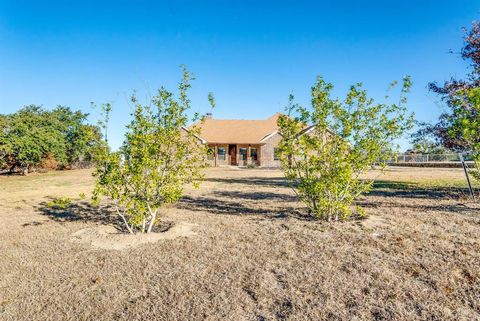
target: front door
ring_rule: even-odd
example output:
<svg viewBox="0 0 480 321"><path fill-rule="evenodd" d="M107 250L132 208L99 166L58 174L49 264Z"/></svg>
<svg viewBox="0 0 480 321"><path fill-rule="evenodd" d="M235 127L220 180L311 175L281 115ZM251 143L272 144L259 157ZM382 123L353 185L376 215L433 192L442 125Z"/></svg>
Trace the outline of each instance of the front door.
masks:
<svg viewBox="0 0 480 321"><path fill-rule="evenodd" d="M236 145L229 145L229 153L231 161L230 165L237 165L236 156Z"/></svg>

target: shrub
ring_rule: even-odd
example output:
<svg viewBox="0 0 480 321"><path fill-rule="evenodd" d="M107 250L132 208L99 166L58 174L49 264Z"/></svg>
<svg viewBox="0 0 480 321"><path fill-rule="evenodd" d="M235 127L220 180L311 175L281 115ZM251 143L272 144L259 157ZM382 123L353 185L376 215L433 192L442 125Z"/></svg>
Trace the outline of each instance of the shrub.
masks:
<svg viewBox="0 0 480 321"><path fill-rule="evenodd" d="M51 153L48 153L42 160L39 166L41 169L50 170L55 170L58 168L59 164L59 163Z"/></svg>
<svg viewBox="0 0 480 321"><path fill-rule="evenodd" d="M370 98L360 84L352 86L344 101L330 97L333 86L319 77L311 91L313 106L309 109L294 103L294 98L290 95L290 102L287 108L287 115L283 115L278 119L279 131L282 136L278 151L285 176L299 197L307 206L311 214L317 219L332 220L347 220L352 214L352 203L358 196L370 190L373 182L369 180L361 180L360 175L378 163L382 168L393 153L392 142L412 126L412 117L406 117L406 95L410 87L410 78L406 76L404 80L399 104L388 104L376 103ZM357 213L362 214L362 210L358 209Z"/></svg>
<svg viewBox="0 0 480 321"><path fill-rule="evenodd" d="M198 138L200 126L192 126L186 130L188 121L187 112L190 108L190 101L186 93L190 87L191 74L183 69L183 79L179 85L179 99L175 98L173 94L162 87L147 106L140 104L134 95L131 100L134 105L133 119L127 127L127 131L123 145L119 151L114 152L104 149L103 157L98 163L95 173L97 180L94 192L94 197L97 201L99 196L103 195L113 200L117 212L130 233L137 231L150 233L156 221L160 209L179 200L183 193L184 186L192 182L196 187L203 176L201 169L206 166L207 146L201 144ZM105 129L108 124L109 105L105 105L106 117L104 123ZM209 98L213 108L213 98L210 94ZM194 120L199 118L195 115Z"/></svg>
<svg viewBox="0 0 480 321"><path fill-rule="evenodd" d="M51 201L47 203L47 205L49 208L58 209L64 209L68 208L71 204L72 202L70 198L66 197L59 197L61 198L56 198Z"/></svg>

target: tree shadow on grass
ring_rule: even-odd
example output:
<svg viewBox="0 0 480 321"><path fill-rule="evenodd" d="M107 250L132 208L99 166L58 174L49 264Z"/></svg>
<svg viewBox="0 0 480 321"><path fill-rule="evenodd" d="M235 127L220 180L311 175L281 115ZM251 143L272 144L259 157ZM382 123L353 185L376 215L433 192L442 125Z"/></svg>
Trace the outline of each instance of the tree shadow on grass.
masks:
<svg viewBox="0 0 480 321"><path fill-rule="evenodd" d="M466 189L451 187L452 188L429 187L418 186L416 184L405 182L376 181L373 186L373 190L366 196L379 196L383 198L373 201L366 198L355 201L357 205L367 208L394 207L398 207L415 210L419 212L426 211L448 212L464 214L474 213L478 208L469 198L468 190ZM451 200L457 202L452 204L438 203L434 204L428 203L415 202L414 200ZM413 200L410 203L409 199Z"/></svg>
<svg viewBox="0 0 480 321"><path fill-rule="evenodd" d="M177 205L177 208L193 211L216 214L242 216L253 215L267 219L283 219L289 217L305 220L312 220L311 216L301 209L292 206L287 203L297 202L298 198L294 195L264 191L258 191L252 192L233 190L213 191L213 197L207 196L192 197L190 196L184 196ZM204 181L228 184L239 184L246 185L258 188L286 187L290 187L289 183L282 177L250 177L248 178L208 178ZM263 201L270 200L275 202L276 207L270 207ZM279 207L278 205L284 205Z"/></svg>
<svg viewBox="0 0 480 321"><path fill-rule="evenodd" d="M427 199L436 199L440 198L457 199L462 198L468 195L468 190L466 189L452 187L448 188L436 187L428 187L418 186L417 184L406 182L397 182L377 180L373 185L373 189L366 195L389 197L412 198L416 199L420 198Z"/></svg>
<svg viewBox="0 0 480 321"><path fill-rule="evenodd" d="M463 214L471 214L480 213L480 208L472 203L466 202L451 204L434 204L408 203L404 201L390 201L389 199L372 201L367 199L356 200L355 204L361 207L366 208L396 208L409 209L419 213L432 211L435 212L443 212Z"/></svg>
<svg viewBox="0 0 480 321"><path fill-rule="evenodd" d="M468 195L468 190L464 188L447 187L443 188L439 187L424 187L411 182L375 180L373 186L373 190L367 195L378 196L388 196L410 198L461 198ZM253 177L251 178L208 178L204 181L231 184L241 184L259 187L290 187L294 183L289 183L284 177ZM255 196L251 192L251 196L238 192L237 195L242 198L255 199L262 199L261 196ZM265 195L265 199L267 199L267 193L261 193ZM277 199L277 195L272 195L273 198Z"/></svg>
<svg viewBox="0 0 480 321"><path fill-rule="evenodd" d="M260 187L290 187L289 183L282 177L253 177L249 178L206 178L205 181L209 182L213 182L231 184L237 184L252 185Z"/></svg>
<svg viewBox="0 0 480 321"><path fill-rule="evenodd" d="M184 197L178 207L196 211L203 211L216 214L237 215L259 215L267 217L275 217L275 213L280 217L288 216L302 218L309 218L306 214L293 207L289 207L287 203L300 201L296 196L281 193L265 192L226 191L214 191L215 198L203 197L194 198L190 197ZM411 182L376 180L373 185L373 190L365 196L378 196L384 198L373 201L367 198L358 200L355 204L365 208L392 207L399 207L415 209L422 211L437 211L461 213L468 213L476 210L471 205L459 202L455 204L420 204L407 201L416 199L433 200L437 199L464 200L468 194L467 189L453 188L423 187ZM222 178L208 179L211 181L225 183L242 184L265 187L289 187L288 183L282 178L266 178L256 177L254 178ZM281 209L277 208L270 209L259 201L271 199L279 204L285 203ZM255 205L251 201L258 201Z"/></svg>
<svg viewBox="0 0 480 321"><path fill-rule="evenodd" d="M214 196L224 197L232 199L239 199L256 201L257 200L269 200L289 202L293 202L298 201L298 197L294 195L289 195L280 193L266 192L255 192L233 191L214 191Z"/></svg>
<svg viewBox="0 0 480 321"><path fill-rule="evenodd" d="M270 208L262 206L250 206L240 199L238 201L221 199L209 197L195 197L185 196L179 202L176 207L180 209L211 214L241 216L255 216L267 219L284 219L288 217L291 217L303 220L309 220L312 218L297 208L287 206L281 207Z"/></svg>
<svg viewBox="0 0 480 321"><path fill-rule="evenodd" d="M58 222L90 222L115 226L118 230L123 230L123 226L121 226L118 216L112 205L104 204L98 206L94 206L87 201L73 202L63 208L53 206L49 206L49 202L54 198L50 198L45 201L41 202L36 208L41 214L46 216L52 220Z"/></svg>
<svg viewBox="0 0 480 321"><path fill-rule="evenodd" d="M64 208L54 207L48 205L49 202L45 201L35 208L42 214L54 221L62 223L69 222L91 222L104 225L110 225L116 228L119 232L128 233L127 229L112 205L104 204L97 206L93 206L90 202L84 201L73 203ZM161 220L154 225L152 231L159 233L168 231L174 224L173 222ZM25 226L40 225L34 222L23 225Z"/></svg>

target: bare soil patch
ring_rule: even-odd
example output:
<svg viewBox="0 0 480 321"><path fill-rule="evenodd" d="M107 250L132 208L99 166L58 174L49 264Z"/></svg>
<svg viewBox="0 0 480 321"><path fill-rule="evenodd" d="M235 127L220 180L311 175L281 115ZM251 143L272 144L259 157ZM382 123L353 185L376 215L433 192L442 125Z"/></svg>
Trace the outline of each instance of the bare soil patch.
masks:
<svg viewBox="0 0 480 321"><path fill-rule="evenodd" d="M93 227L82 229L72 234L71 241L76 243L88 245L95 249L116 250L123 250L137 247L144 244L154 243L163 240L171 240L180 237L189 237L195 235L194 229L196 225L191 223L179 222L167 229L169 230L147 233L128 234L119 230L113 226L109 225L100 225Z"/></svg>
<svg viewBox="0 0 480 321"><path fill-rule="evenodd" d="M278 171L253 169L237 170L220 168L208 170L206 180L199 190L189 189L180 203L162 213L162 220L180 226L188 224L195 236L167 238L151 243L130 244L122 250L113 250L91 244L105 239L105 243L115 244L114 222L107 207L93 208L78 197L81 192L89 195L94 182L88 170L65 171L25 177L0 177L0 320L480 320L480 206L469 199L463 186L462 172L455 169L442 169L437 173L428 169L392 169L379 179L373 192L358 201L370 216L368 220L334 224L311 221L305 215L305 211ZM63 211L51 211L45 205L50 199L63 196L73 198L74 206ZM455 182L455 186L442 185L446 178ZM85 242L71 242L75 235Z"/></svg>

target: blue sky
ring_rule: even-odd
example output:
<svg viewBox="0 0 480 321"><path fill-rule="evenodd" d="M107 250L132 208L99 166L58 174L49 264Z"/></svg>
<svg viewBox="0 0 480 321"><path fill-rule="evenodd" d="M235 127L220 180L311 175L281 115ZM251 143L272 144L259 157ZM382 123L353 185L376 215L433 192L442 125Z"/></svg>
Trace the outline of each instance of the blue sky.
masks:
<svg viewBox="0 0 480 321"><path fill-rule="evenodd" d="M441 82L452 77L464 77L468 65L449 49L458 52L462 45L462 27L467 26L480 15L480 1L465 0L447 1L271 1L69 1L0 1L0 113L10 113L28 104L41 104L48 108L65 105L91 113L90 121L96 121L98 115L90 107L90 102L114 104L110 134L113 147L120 146L131 109L127 99L135 88L142 100L162 84L173 90L180 78L179 64L185 64L196 76L191 93L195 111L208 111L207 93L212 90L218 104L213 116L219 118L264 118L284 108L289 93L293 92L301 103L308 104L310 87L318 74L333 83L336 95L343 96L351 84L362 81L373 97L382 98L390 82L407 74L412 76L414 84L408 107L423 121L434 121L442 110L437 97L426 89L428 82L435 80ZM400 144L406 149L408 142L404 139Z"/></svg>

